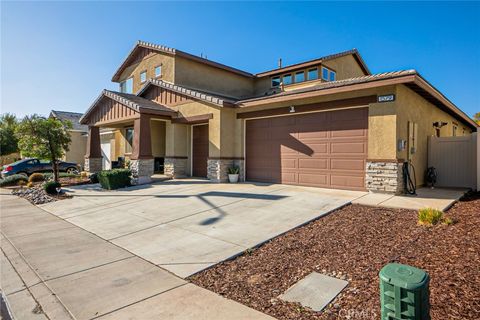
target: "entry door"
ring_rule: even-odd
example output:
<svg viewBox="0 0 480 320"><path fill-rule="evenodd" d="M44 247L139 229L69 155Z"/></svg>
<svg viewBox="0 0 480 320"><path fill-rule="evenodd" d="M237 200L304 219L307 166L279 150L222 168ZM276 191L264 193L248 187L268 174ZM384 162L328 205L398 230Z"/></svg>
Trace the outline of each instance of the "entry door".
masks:
<svg viewBox="0 0 480 320"><path fill-rule="evenodd" d="M111 169L111 158L110 160L111 154L111 143L109 142L107 143L101 143L102 161L102 168L103 170L107 170Z"/></svg>
<svg viewBox="0 0 480 320"><path fill-rule="evenodd" d="M208 125L198 125L192 127L192 176L197 177L207 177L207 165L209 150L209 144Z"/></svg>
<svg viewBox="0 0 480 320"><path fill-rule="evenodd" d="M367 153L368 119L368 108L360 108L344 110L250 120L246 121L246 174L247 180L254 181L355 190L365 190L365 173Z"/></svg>

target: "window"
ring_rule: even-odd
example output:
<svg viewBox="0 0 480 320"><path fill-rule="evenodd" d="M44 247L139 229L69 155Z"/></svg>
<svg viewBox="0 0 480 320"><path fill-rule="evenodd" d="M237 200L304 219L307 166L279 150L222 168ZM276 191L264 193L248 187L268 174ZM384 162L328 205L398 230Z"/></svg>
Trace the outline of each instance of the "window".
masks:
<svg viewBox="0 0 480 320"><path fill-rule="evenodd" d="M161 66L156 66L155 69L155 77L160 77L162 74L162 66L160 65Z"/></svg>
<svg viewBox="0 0 480 320"><path fill-rule="evenodd" d="M301 82L305 81L305 72L303 71L299 71L301 72L296 72L295 75L295 83Z"/></svg>
<svg viewBox="0 0 480 320"><path fill-rule="evenodd" d="M318 69L316 68L312 69L309 69L307 73L307 80L314 80L318 79Z"/></svg>
<svg viewBox="0 0 480 320"><path fill-rule="evenodd" d="M322 68L322 79L326 81L335 81L336 79L336 72L327 68L323 67Z"/></svg>
<svg viewBox="0 0 480 320"><path fill-rule="evenodd" d="M125 131L125 137L126 141L125 150L126 153L131 153L133 149L133 143L134 129L132 128L127 128Z"/></svg>
<svg viewBox="0 0 480 320"><path fill-rule="evenodd" d="M146 81L147 77L147 73L148 72L144 71L140 73L140 79L141 83L147 82Z"/></svg>
<svg viewBox="0 0 480 320"><path fill-rule="evenodd" d="M287 74L283 76L283 85L287 85L292 84L292 76L291 74Z"/></svg>
<svg viewBox="0 0 480 320"><path fill-rule="evenodd" d="M274 77L272 77L271 80L271 86L274 87L278 87L280 84L280 77L278 76Z"/></svg>
<svg viewBox="0 0 480 320"><path fill-rule="evenodd" d="M132 77L120 83L120 92L125 93L133 93L133 77Z"/></svg>

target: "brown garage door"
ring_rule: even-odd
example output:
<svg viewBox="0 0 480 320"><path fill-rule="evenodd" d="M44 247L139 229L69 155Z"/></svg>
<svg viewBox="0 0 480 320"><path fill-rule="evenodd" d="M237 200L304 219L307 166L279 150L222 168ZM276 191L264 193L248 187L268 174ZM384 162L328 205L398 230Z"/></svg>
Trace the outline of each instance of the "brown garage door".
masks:
<svg viewBox="0 0 480 320"><path fill-rule="evenodd" d="M207 165L209 149L209 144L208 125L199 125L197 126L193 126L192 151L192 175L195 177L207 177Z"/></svg>
<svg viewBox="0 0 480 320"><path fill-rule="evenodd" d="M344 109L343 110L248 120L246 122L246 178L250 181L268 182L321 187L355 190L365 190L365 170L367 154L368 108Z"/></svg>

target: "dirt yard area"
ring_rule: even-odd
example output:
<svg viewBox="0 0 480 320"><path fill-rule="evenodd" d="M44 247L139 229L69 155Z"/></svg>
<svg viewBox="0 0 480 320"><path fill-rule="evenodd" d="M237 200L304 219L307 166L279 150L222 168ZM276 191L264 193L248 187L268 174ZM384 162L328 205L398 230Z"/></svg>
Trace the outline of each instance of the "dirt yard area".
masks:
<svg viewBox="0 0 480 320"><path fill-rule="evenodd" d="M233 260L225 262L191 277L191 282L270 315L280 319L379 319L380 309L378 272L386 263L395 262L407 264L426 270L431 276L430 288L431 320L460 319L480 319L480 302L478 295L480 288L480 192L465 197L446 213L456 222L452 225L438 225L431 227L417 225L417 211L379 208L356 205L347 206L327 216L277 238L260 247ZM319 313L303 308L297 304L284 302L278 299L279 295L313 271L329 274L349 280L349 285L324 311Z"/></svg>

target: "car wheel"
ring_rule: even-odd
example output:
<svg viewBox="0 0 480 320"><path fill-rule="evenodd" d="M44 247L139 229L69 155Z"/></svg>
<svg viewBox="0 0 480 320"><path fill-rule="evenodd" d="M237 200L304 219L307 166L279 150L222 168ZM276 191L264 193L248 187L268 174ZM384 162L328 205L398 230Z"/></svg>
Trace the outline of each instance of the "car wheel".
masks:
<svg viewBox="0 0 480 320"><path fill-rule="evenodd" d="M70 168L67 168L66 172L69 174L78 174L78 172L77 168L72 167L68 167Z"/></svg>

